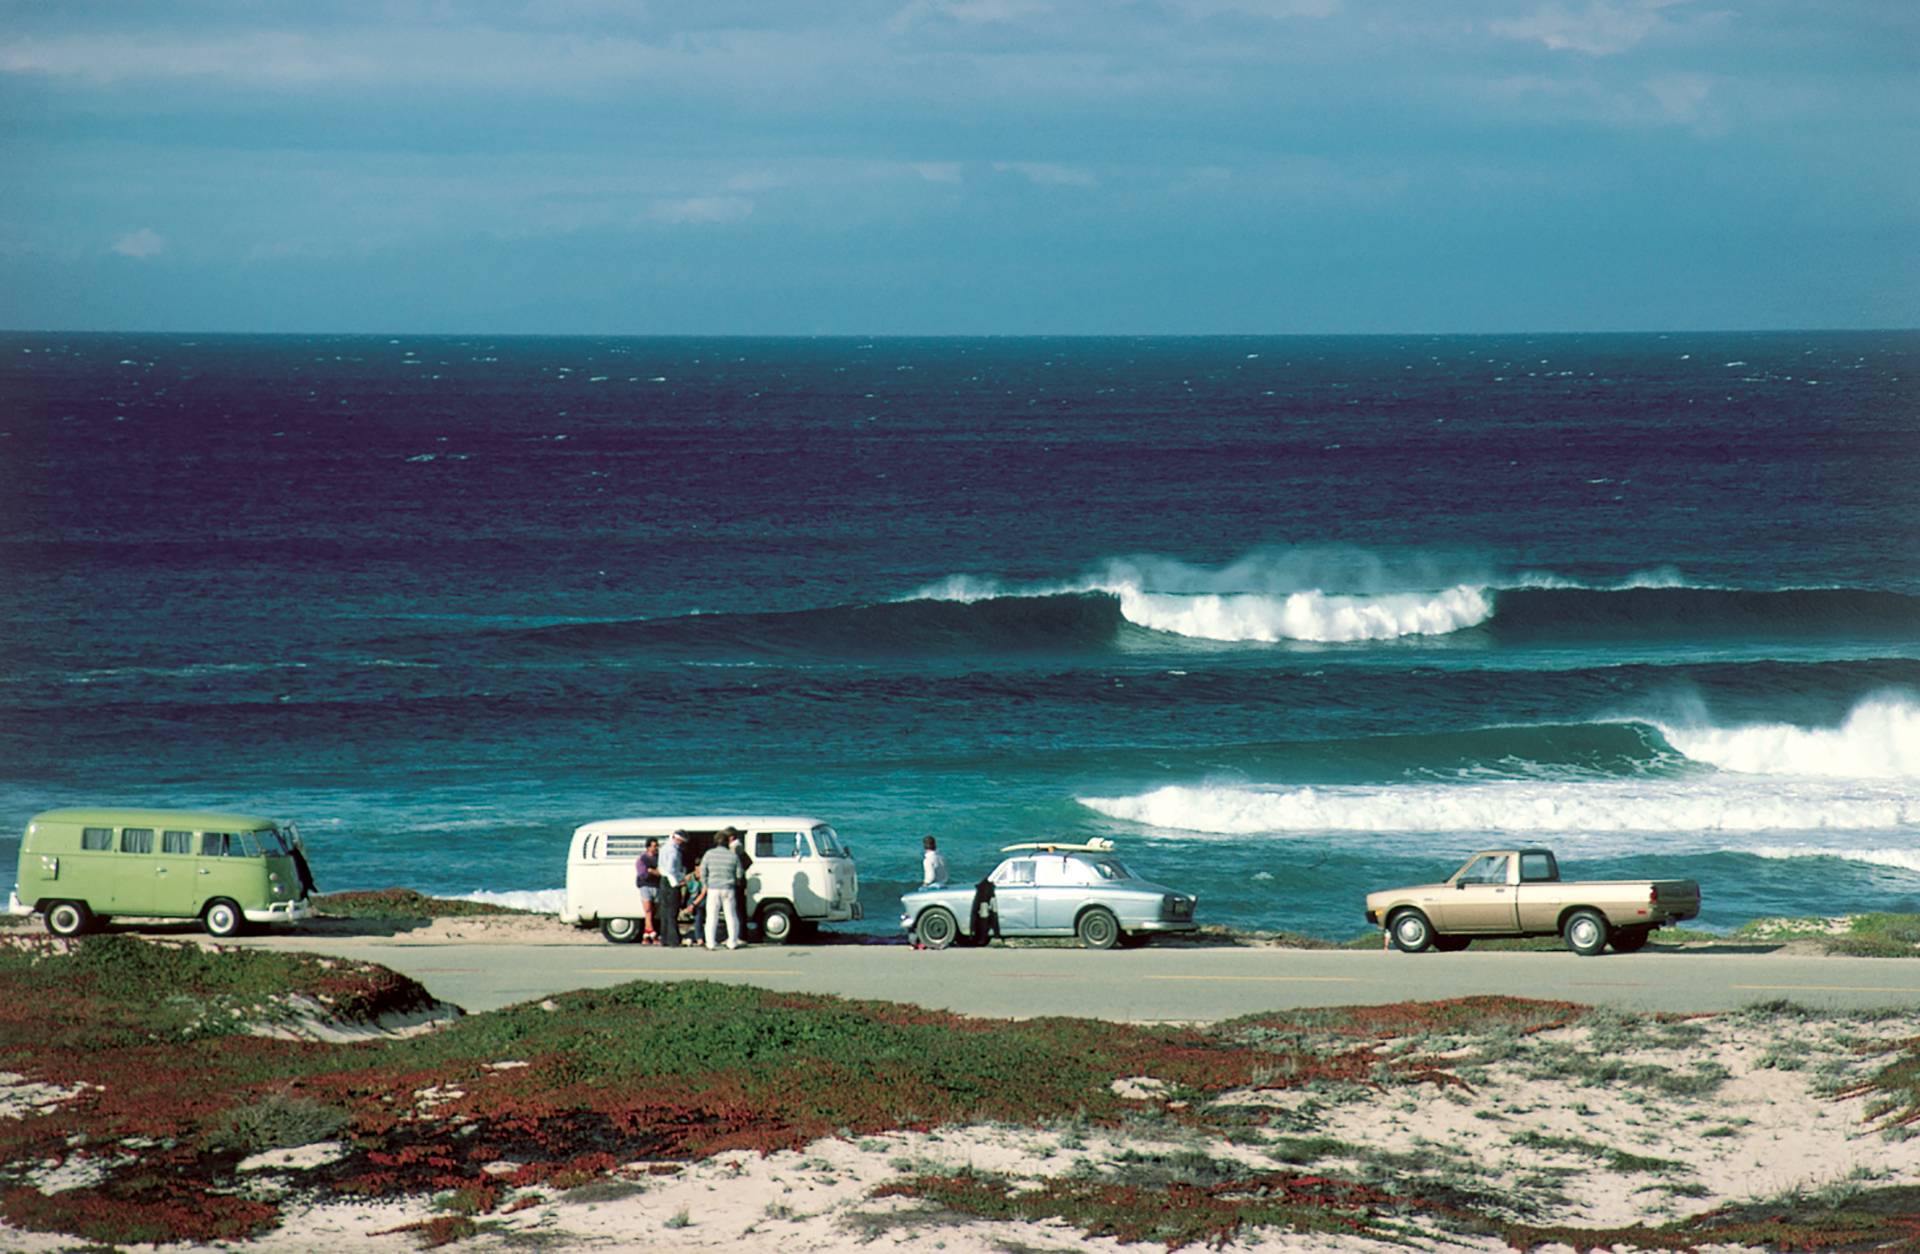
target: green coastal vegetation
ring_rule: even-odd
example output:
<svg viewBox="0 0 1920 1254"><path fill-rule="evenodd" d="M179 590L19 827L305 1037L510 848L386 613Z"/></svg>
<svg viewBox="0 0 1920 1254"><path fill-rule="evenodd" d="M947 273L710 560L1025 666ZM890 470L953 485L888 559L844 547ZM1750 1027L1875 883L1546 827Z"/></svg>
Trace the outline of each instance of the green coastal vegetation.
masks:
<svg viewBox="0 0 1920 1254"><path fill-rule="evenodd" d="M297 1191L324 1198L436 1197L441 1214L417 1230L423 1243L452 1242L542 1198L629 1181L635 1162L657 1173L716 1154L799 1149L819 1139L962 1126L1137 1131L1141 1143L1183 1138L1192 1149L1079 1167L1041 1185L908 1162L875 1196L908 1196L951 1216L1061 1218L1088 1233L1177 1246L1227 1239L1253 1225L1414 1240L1449 1232L1501 1235L1518 1250L1549 1241L1665 1250L1731 1241L1787 1248L1891 1248L1912 1237L1920 1190L1870 1186L1763 1207L1724 1207L1658 1227L1584 1232L1557 1225L1550 1188L1498 1197L1475 1185L1471 1164L1316 1136L1316 1109L1393 1091L1468 1092L1525 1040L1552 1029L1585 1026L1591 1048L1557 1044L1534 1064L1667 1103L1712 1093L1725 1072L1622 1065L1618 1043L1651 1034L1680 1047L1699 1032L1689 1021L1596 1011L1569 1003L1496 998L1264 1014L1196 1028L1065 1020L986 1021L904 1006L705 983L634 983L458 1018L424 1034L341 1043L260 1032L320 1017L358 1025L427 1012L434 1002L420 984L369 963L250 949L214 950L111 933L70 942L19 934L0 942L0 1068L41 1095L0 1120L0 1213L10 1225L106 1244L242 1240L277 1228ZM1843 1096L1861 1096L1886 1136L1920 1126L1920 1037L1881 1044ZM1562 1139L1532 1149L1647 1178L1678 1199L1691 1187L1670 1161ZM241 1169L249 1154L322 1142L335 1151L288 1186ZM1259 1149L1272 1166L1256 1171L1205 1152L1223 1141ZM1247 1089L1300 1097L1286 1109L1217 1101ZM1146 1093L1117 1090L1118 1077L1152 1077ZM56 1170L70 1187L42 1187Z"/></svg>

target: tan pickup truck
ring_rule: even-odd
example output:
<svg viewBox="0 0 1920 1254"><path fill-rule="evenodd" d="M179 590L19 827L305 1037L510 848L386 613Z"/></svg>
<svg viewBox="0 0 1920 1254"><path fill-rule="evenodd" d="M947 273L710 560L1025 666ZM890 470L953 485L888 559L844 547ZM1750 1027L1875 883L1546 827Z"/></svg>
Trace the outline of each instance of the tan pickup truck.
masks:
<svg viewBox="0 0 1920 1254"><path fill-rule="evenodd" d="M1478 851L1446 882L1375 892L1366 897L1367 921L1384 928L1393 946L1406 952L1463 950L1475 939L1560 935L1570 951L1585 956L1597 955L1610 943L1617 952L1632 952L1644 947L1653 929L1697 916L1702 896L1694 880L1562 882L1553 852L1540 848Z"/></svg>

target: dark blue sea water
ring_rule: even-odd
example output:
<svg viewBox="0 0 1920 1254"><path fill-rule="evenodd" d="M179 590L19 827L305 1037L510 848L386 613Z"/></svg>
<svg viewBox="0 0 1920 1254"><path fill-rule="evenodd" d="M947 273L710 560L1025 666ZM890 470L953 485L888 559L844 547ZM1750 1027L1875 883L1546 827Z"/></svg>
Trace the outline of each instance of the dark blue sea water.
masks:
<svg viewBox="0 0 1920 1254"><path fill-rule="evenodd" d="M1551 843L1576 874L1697 877L1714 927L1761 915L1920 908L1920 333L1505 337L857 340L0 335L0 824L11 834L43 807L106 802L235 807L300 820L322 886L558 897L566 834L581 821L639 813L798 811L833 821L857 850L869 929L890 929L930 832L962 877L984 873L1004 842L1109 835L1144 872L1199 894L1203 920L1353 936L1367 889L1445 872L1476 846Z"/></svg>

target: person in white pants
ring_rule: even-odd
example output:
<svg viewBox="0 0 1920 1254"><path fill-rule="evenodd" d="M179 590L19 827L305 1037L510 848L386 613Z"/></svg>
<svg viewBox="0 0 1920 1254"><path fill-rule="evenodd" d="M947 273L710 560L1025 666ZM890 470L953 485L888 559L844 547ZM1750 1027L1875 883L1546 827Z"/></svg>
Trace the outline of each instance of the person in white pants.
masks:
<svg viewBox="0 0 1920 1254"><path fill-rule="evenodd" d="M708 950L716 949L717 931L723 914L728 930L727 949L738 949L741 932L740 916L735 885L743 877L738 856L733 848L734 830L728 829L718 834L716 843L700 860L701 879L706 888L704 943Z"/></svg>

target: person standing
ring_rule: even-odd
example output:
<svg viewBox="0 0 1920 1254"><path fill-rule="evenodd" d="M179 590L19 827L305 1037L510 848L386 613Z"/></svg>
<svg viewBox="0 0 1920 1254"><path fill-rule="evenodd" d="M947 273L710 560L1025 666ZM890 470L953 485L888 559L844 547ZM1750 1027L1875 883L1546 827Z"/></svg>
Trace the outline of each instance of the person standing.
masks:
<svg viewBox="0 0 1920 1254"><path fill-rule="evenodd" d="M660 942L663 946L677 947L680 943L679 918L681 890L686 878L685 851L686 833L676 829L662 850L659 868L660 882L657 905Z"/></svg>
<svg viewBox="0 0 1920 1254"><path fill-rule="evenodd" d="M943 855L938 852L936 840L931 834L923 837L923 879L922 888L937 888L946 886L949 873L947 863Z"/></svg>
<svg viewBox="0 0 1920 1254"><path fill-rule="evenodd" d="M656 919L660 885L659 862L659 840L650 836L636 864L636 884L641 898L645 925L642 943L659 943L659 931Z"/></svg>
<svg viewBox="0 0 1920 1254"><path fill-rule="evenodd" d="M704 944L709 951L716 948L718 926L723 915L728 929L727 949L739 948L740 919L735 888L742 876L738 856L733 849L733 835L731 829L720 833L714 846L700 859L700 875L705 886L706 908L704 924Z"/></svg>

